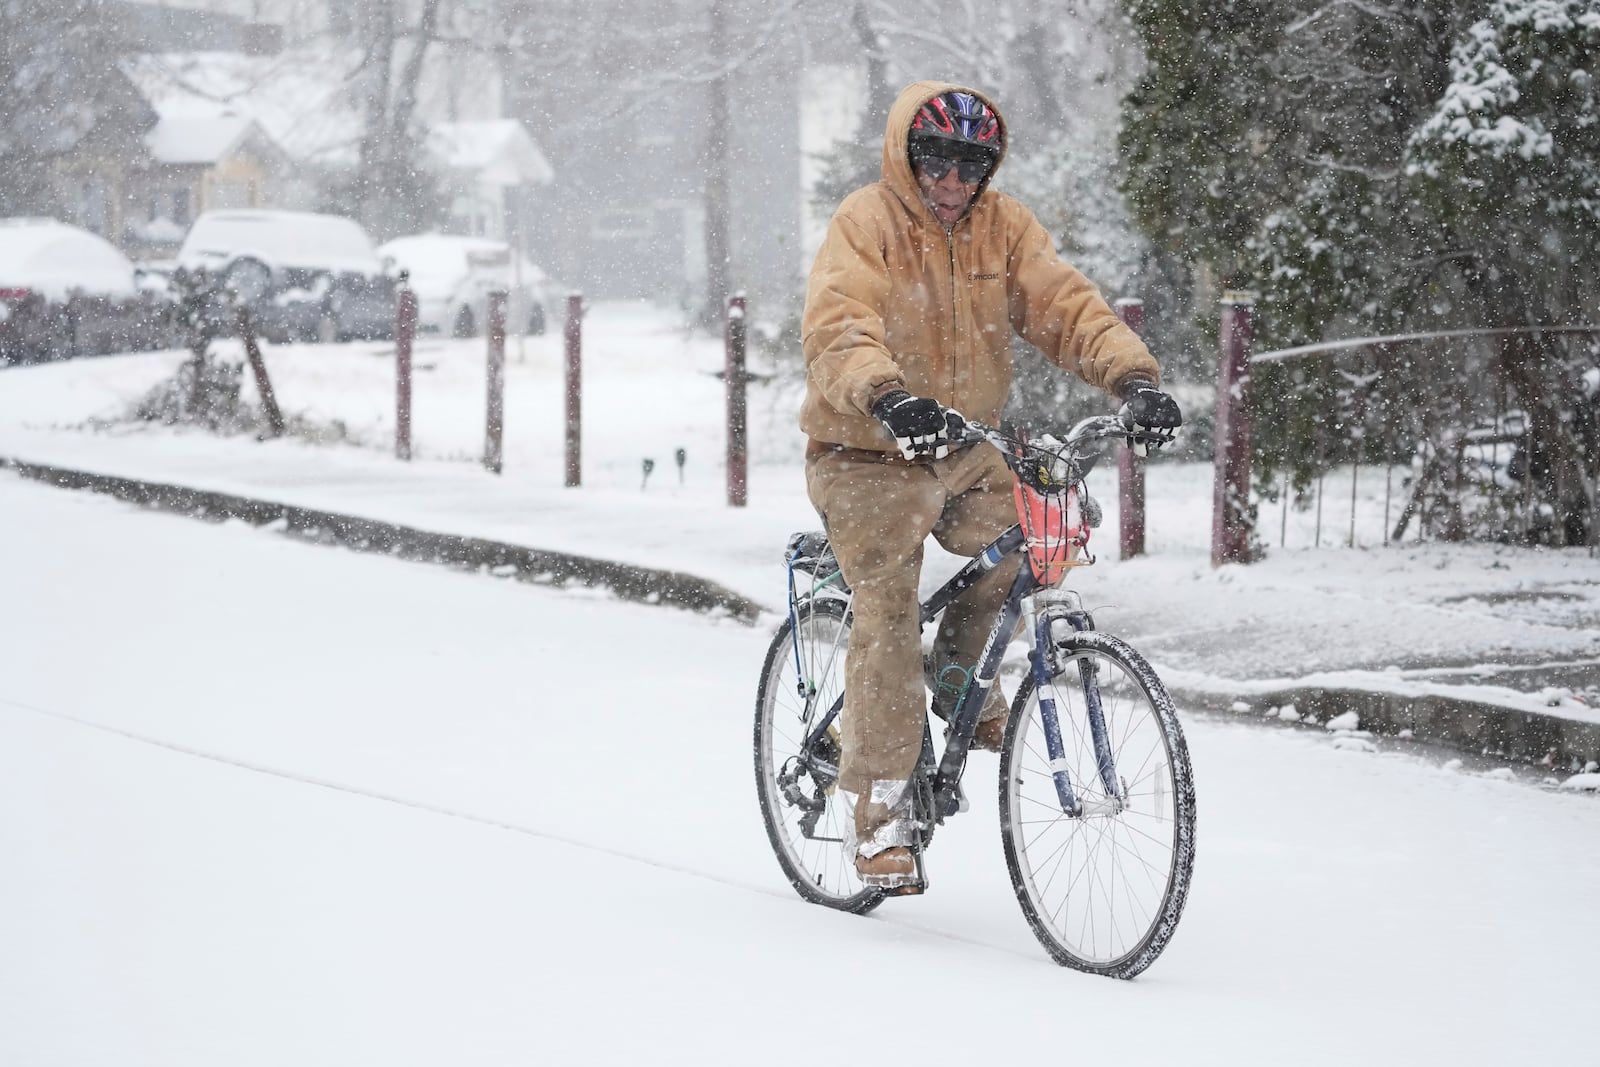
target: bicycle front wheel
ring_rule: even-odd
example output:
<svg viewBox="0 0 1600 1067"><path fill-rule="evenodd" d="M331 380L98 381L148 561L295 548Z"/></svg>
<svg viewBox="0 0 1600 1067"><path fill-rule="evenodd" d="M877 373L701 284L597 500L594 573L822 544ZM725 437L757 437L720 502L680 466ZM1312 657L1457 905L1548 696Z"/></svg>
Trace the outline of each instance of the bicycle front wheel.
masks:
<svg viewBox="0 0 1600 1067"><path fill-rule="evenodd" d="M1128 644L1108 635L1089 632L1074 634L1060 650L1061 671L1052 677L1042 694L1054 703L1064 754L1052 763L1040 701L1031 671L1015 697L1002 751L999 797L1004 848L1012 883L1025 916L1041 944L1058 963L1096 974L1131 979L1155 961L1175 931L1187 897L1195 854L1195 790L1187 747L1170 698L1149 665ZM1102 710L1105 746L1097 753L1090 711L1094 705ZM1065 811L1056 772L1064 771L1076 812Z"/></svg>
<svg viewBox="0 0 1600 1067"><path fill-rule="evenodd" d="M808 745L806 741L843 695L850 620L845 603L830 596L803 601L792 620L784 622L774 637L766 657L757 696L753 745L758 797L769 840L786 877L804 900L856 914L867 912L883 900L883 891L863 885L848 844L853 812L837 785L840 750L837 719Z"/></svg>

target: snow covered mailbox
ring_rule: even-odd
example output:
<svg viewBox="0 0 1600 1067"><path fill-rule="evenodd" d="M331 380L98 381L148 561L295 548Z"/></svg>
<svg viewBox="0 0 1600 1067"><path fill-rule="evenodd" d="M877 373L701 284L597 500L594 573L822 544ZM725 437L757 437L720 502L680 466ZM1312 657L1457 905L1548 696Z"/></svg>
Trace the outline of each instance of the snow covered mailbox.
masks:
<svg viewBox="0 0 1600 1067"><path fill-rule="evenodd" d="M0 362L24 362L152 347L160 333L161 306L138 293L133 264L115 247L89 231L46 218L0 219Z"/></svg>
<svg viewBox="0 0 1600 1067"><path fill-rule="evenodd" d="M202 212L190 229L177 256L178 267L204 270L218 278L251 313L261 334L273 341L335 341L391 337L396 310L394 281L386 272L370 238L358 223L340 216L290 211L255 209Z"/></svg>

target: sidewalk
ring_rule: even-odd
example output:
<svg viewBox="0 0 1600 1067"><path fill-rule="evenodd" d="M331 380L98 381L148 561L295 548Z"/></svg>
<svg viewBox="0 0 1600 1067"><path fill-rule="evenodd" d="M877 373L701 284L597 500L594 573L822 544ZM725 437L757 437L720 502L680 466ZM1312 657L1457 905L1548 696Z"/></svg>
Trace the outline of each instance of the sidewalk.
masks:
<svg viewBox="0 0 1600 1067"><path fill-rule="evenodd" d="M787 406L772 396L753 401L750 507L726 507L721 464L713 459L722 388L699 366L598 365L584 396L621 396L640 413L670 397L668 417L684 421L659 435L661 442L699 434L681 481L668 458L646 481L613 426L586 426L586 486L562 488L558 436L536 433L556 360L542 348L511 375L507 424L506 475L496 478L473 462L469 436L420 435L419 460L401 464L384 447L383 395L365 398L375 422L350 434L358 443L263 442L115 421L120 408L171 371L182 357L169 352L0 371L0 460L36 476L75 471L100 490L147 498L156 485L203 495L154 494L178 506L318 532L346 544L533 578L604 586L624 596L678 603L769 626L783 603L782 549L789 532L819 525L803 493ZM1072 576L1101 628L1125 637L1147 656L1186 706L1320 730L1342 726L1343 744L1373 744L1375 735L1409 736L1467 752L1547 764L1563 780L1600 754L1600 561L1579 550L1556 552L1429 544L1384 548L1273 550L1261 564L1212 569L1207 554L1209 470L1158 462L1149 470L1149 556L1116 561L1116 497L1110 471L1096 471L1090 487L1109 506L1094 545L1102 560ZM351 345L296 353L291 347L269 353L280 398L291 412L316 387L330 390L302 408L309 413L357 391L336 372L347 365L368 373L380 351ZM925 572L930 585L954 569L953 559L932 549ZM464 375L462 389L481 398L481 384ZM686 362L710 364L701 351Z"/></svg>

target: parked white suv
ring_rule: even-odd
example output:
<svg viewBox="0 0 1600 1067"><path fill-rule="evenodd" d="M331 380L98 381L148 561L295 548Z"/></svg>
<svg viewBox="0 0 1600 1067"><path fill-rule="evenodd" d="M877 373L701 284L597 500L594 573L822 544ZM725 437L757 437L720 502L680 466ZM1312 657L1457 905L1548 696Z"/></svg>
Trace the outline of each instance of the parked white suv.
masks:
<svg viewBox="0 0 1600 1067"><path fill-rule="evenodd" d="M509 293L507 329L511 333L543 334L549 310L548 279L544 272L525 257L518 257L506 242L490 238L434 234L423 234L397 238L379 247L378 252L392 271L404 270L417 297L419 329L459 339L483 334L487 325L487 296L490 291L503 290Z"/></svg>
<svg viewBox="0 0 1600 1067"><path fill-rule="evenodd" d="M391 337L395 312L395 289L369 236L357 222L340 216L290 211L253 209L206 211L195 220L177 255L177 266L188 270L203 269L222 281L252 313L262 334L274 340L336 340Z"/></svg>

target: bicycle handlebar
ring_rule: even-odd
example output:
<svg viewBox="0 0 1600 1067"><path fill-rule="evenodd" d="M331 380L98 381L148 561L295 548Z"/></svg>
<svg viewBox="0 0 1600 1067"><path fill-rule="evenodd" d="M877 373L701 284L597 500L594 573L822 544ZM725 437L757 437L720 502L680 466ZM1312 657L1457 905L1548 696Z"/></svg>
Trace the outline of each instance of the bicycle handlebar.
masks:
<svg viewBox="0 0 1600 1067"><path fill-rule="evenodd" d="M1139 436L1129 421L1118 415L1090 416L1078 422L1061 440L1047 434L1031 442L975 420L962 419L963 427L954 436L963 446L985 441L996 446L1015 473L1039 490L1058 491L1079 482L1097 457L1085 447L1100 441L1115 438L1133 443Z"/></svg>
<svg viewBox="0 0 1600 1067"><path fill-rule="evenodd" d="M980 422L962 417L963 427L956 435L956 440L965 445L988 441L1004 452L1019 448L1045 452L1054 457L1080 458L1086 453L1082 446L1110 438L1133 441L1140 435L1127 420L1117 415L1090 416L1077 423L1062 440L1045 433L1033 443Z"/></svg>

